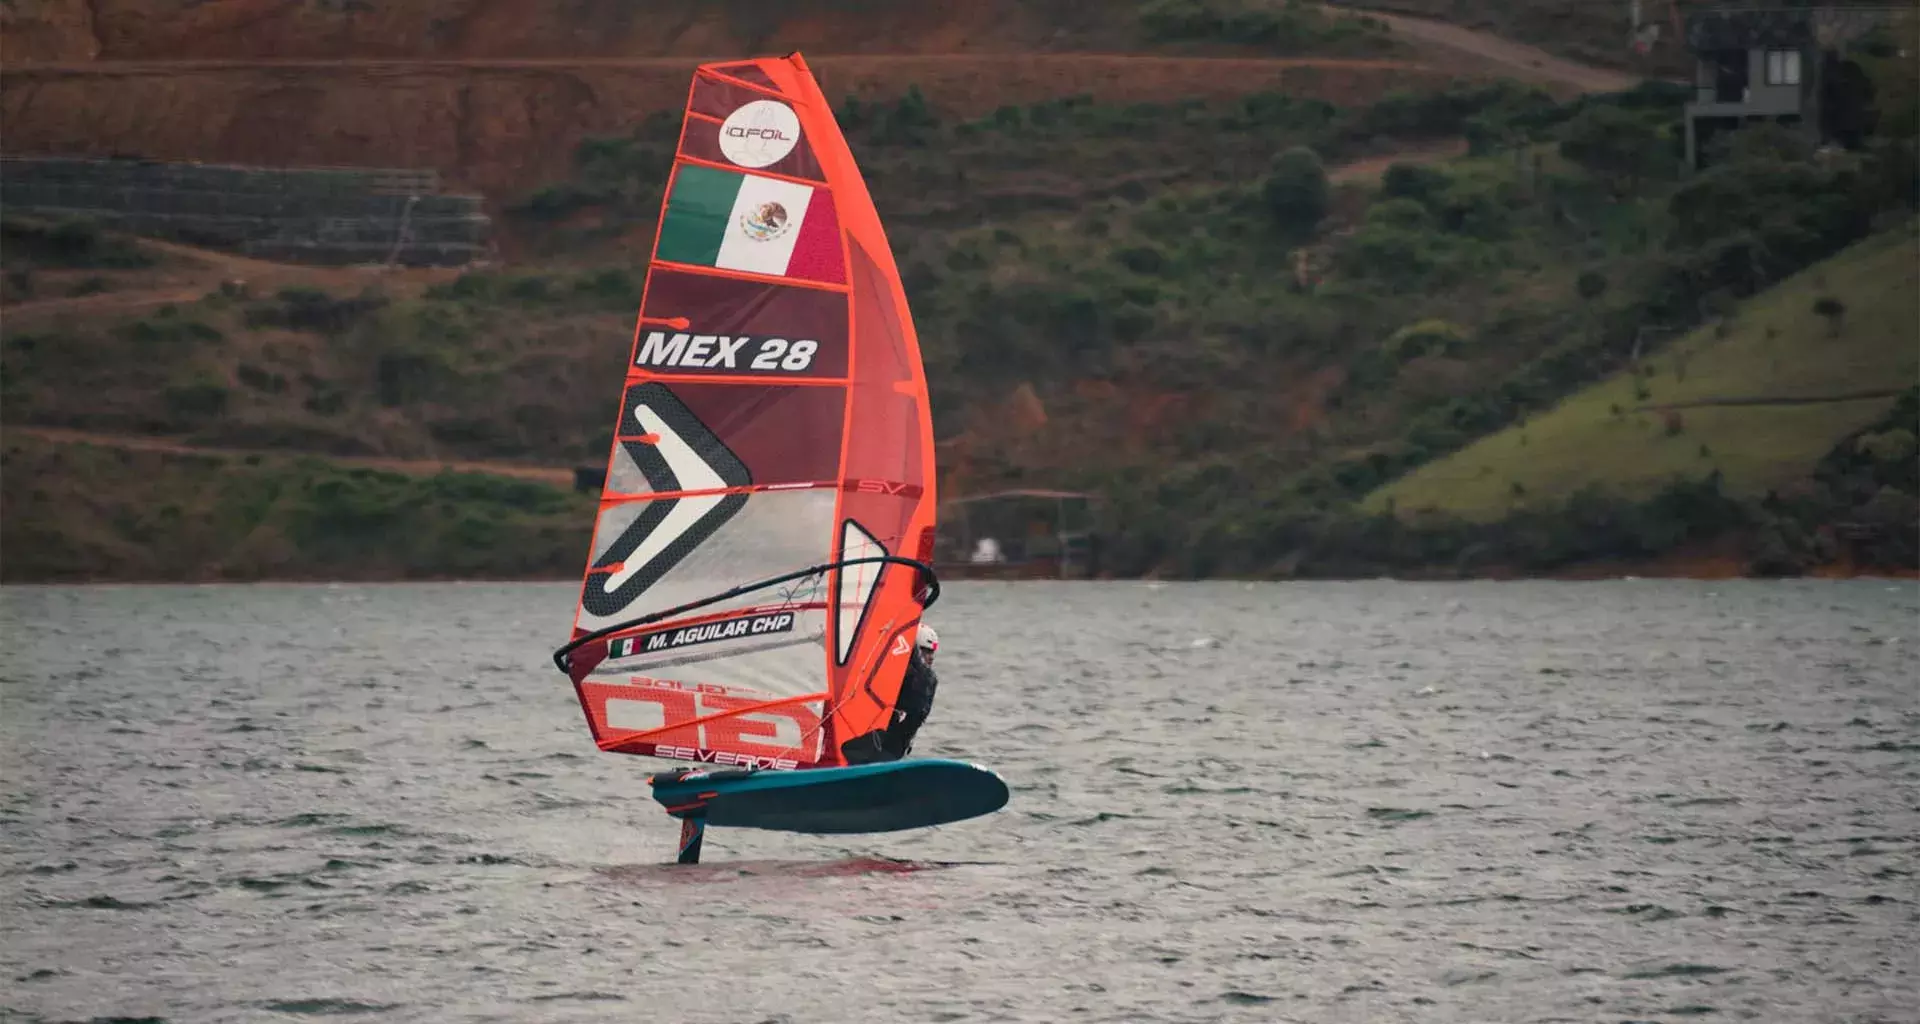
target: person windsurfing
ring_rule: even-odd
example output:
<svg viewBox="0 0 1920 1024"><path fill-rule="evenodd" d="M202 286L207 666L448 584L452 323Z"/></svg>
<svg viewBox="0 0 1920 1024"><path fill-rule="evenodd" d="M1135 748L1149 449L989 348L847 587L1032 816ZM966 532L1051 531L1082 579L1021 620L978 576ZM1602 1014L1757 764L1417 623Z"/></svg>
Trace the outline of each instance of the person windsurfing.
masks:
<svg viewBox="0 0 1920 1024"><path fill-rule="evenodd" d="M923 622L918 627L916 639L894 708L892 720L889 725L854 738L841 747L849 765L902 759L911 749L913 739L930 714L937 688L937 678L931 666L938 648L938 637L934 628Z"/></svg>

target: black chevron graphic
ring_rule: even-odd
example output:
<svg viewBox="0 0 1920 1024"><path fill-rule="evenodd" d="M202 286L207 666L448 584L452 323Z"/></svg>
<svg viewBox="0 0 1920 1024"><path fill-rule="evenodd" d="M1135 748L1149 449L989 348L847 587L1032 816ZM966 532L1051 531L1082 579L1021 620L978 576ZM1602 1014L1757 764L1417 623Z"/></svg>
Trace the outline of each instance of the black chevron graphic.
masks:
<svg viewBox="0 0 1920 1024"><path fill-rule="evenodd" d="M744 507L748 495L738 493L705 497L656 499L650 502L593 565L587 575L582 601L584 611L605 619L623 611ZM745 464L675 396L666 384L652 381L627 390L616 439L656 492L749 486L753 481ZM623 565L644 548L652 550L639 567ZM657 444L627 439L649 433L660 435ZM609 588L618 567L620 580Z"/></svg>

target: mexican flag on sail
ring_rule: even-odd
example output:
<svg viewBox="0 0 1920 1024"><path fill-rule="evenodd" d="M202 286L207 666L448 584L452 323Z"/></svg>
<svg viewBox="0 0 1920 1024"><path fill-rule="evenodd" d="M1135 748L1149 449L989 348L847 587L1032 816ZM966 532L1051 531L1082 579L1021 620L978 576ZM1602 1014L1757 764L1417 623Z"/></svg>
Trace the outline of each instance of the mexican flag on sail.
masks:
<svg viewBox="0 0 1920 1024"><path fill-rule="evenodd" d="M845 279L839 227L830 191L800 182L683 163L675 175L663 219L655 257L660 260L775 276L838 283Z"/></svg>

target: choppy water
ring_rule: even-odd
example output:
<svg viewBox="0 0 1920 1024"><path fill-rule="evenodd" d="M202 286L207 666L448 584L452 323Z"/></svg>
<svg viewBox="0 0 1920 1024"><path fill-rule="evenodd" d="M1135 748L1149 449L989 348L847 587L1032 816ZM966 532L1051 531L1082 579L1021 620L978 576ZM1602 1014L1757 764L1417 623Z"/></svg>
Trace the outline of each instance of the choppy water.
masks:
<svg viewBox="0 0 1920 1024"><path fill-rule="evenodd" d="M941 699L918 752L972 759L1002 772L1015 796L996 816L920 832L829 839L714 829L701 867L665 867L676 831L640 782L654 762L593 752L569 688L545 659L569 620L570 585L7 589L1 596L0 1017L15 1019L486 1021L1913 1021L1920 1013L1920 587L1886 582L1380 584L953 584L934 612L943 637Z"/></svg>

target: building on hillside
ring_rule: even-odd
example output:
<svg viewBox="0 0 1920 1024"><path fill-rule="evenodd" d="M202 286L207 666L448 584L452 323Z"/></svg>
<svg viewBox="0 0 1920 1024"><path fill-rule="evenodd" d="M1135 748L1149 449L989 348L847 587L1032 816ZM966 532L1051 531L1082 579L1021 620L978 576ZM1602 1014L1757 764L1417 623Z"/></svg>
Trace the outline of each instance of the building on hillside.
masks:
<svg viewBox="0 0 1920 1024"><path fill-rule="evenodd" d="M1030 489L1000 491L941 502L934 565L941 576L964 577L1085 579L1100 572L1100 538L1095 529L1096 497L1085 493Z"/></svg>
<svg viewBox="0 0 1920 1024"><path fill-rule="evenodd" d="M1704 166L1713 136L1758 121L1773 121L1802 129L1817 143L1855 144L1864 132L1863 119L1872 94L1862 70L1848 59L1848 49L1878 28L1915 15L1915 0L1869 2L1810 5L1748 4L1707 7L1686 12L1685 45L1696 56L1695 99L1685 107L1686 161L1690 170Z"/></svg>

